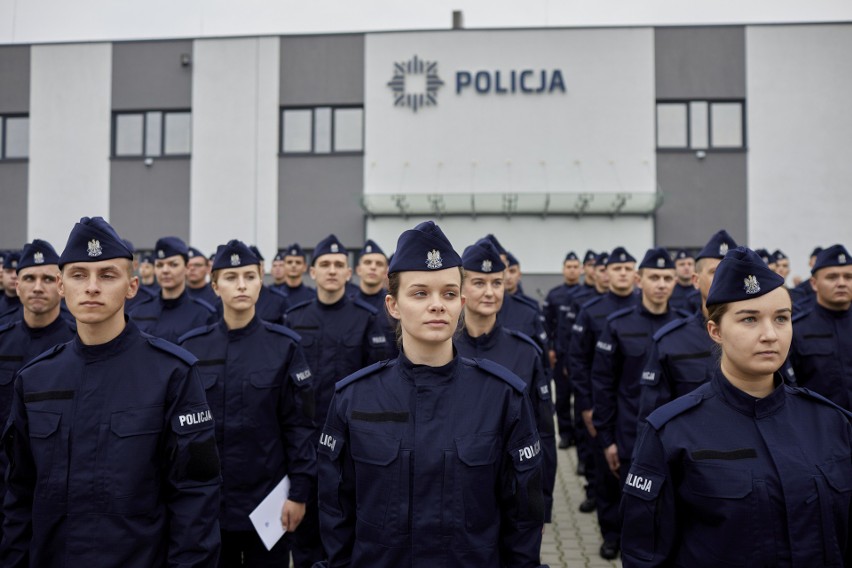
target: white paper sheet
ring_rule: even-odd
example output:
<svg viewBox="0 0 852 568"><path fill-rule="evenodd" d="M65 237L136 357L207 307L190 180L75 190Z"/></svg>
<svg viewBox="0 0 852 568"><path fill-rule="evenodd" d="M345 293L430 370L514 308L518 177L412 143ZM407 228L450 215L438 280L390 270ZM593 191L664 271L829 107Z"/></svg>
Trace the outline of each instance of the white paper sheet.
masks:
<svg viewBox="0 0 852 568"><path fill-rule="evenodd" d="M266 547L268 551L278 542L285 532L281 524L281 515L284 504L289 494L290 480L286 475L281 481L250 514L249 517L256 531Z"/></svg>

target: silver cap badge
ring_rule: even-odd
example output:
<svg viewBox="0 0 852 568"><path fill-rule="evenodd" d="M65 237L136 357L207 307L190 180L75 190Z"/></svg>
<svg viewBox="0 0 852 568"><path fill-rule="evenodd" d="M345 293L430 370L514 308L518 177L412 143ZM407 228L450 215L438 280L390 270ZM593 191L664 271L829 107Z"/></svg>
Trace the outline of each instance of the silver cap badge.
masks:
<svg viewBox="0 0 852 568"><path fill-rule="evenodd" d="M230 264L235 267L239 265L240 263L240 255L235 253L231 255L230 260Z"/></svg>
<svg viewBox="0 0 852 568"><path fill-rule="evenodd" d="M98 240L93 239L88 242L87 253L89 257L96 257L101 256L103 252L100 244Z"/></svg>
<svg viewBox="0 0 852 568"><path fill-rule="evenodd" d="M490 273L492 270L492 261L490 260L483 260L481 266L481 271L485 273Z"/></svg>
<svg viewBox="0 0 852 568"><path fill-rule="evenodd" d="M441 256L439 250L434 249L427 253L427 258L426 262L427 268L432 269L438 269L442 267L442 261Z"/></svg>
<svg viewBox="0 0 852 568"><path fill-rule="evenodd" d="M761 288L757 279L755 275L750 275L744 279L744 287L746 294L755 294L759 292Z"/></svg>
<svg viewBox="0 0 852 568"><path fill-rule="evenodd" d="M43 264L44 262L44 257L43 253L39 252L35 252L33 256L33 260L35 264Z"/></svg>

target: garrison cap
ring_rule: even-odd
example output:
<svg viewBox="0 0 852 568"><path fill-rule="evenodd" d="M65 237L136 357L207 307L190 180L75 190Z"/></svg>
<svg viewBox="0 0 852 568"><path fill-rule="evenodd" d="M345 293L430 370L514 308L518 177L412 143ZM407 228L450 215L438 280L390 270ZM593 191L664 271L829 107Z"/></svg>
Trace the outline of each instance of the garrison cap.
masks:
<svg viewBox="0 0 852 568"><path fill-rule="evenodd" d="M583 264L585 264L589 262L595 262L596 260L596 253L592 250L590 249L586 251L586 252L583 259Z"/></svg>
<svg viewBox="0 0 852 568"><path fill-rule="evenodd" d="M3 268L6 270L17 270L18 268L20 257L20 253L12 251L6 253L4 260Z"/></svg>
<svg viewBox="0 0 852 568"><path fill-rule="evenodd" d="M604 251L599 253L595 256L595 266L606 266L609 256L608 252Z"/></svg>
<svg viewBox="0 0 852 568"><path fill-rule="evenodd" d="M180 238L172 236L173 237L163 237L157 240L155 247L155 257L158 259L163 259L175 256L182 256L186 261L188 258L188 248L185 242Z"/></svg>
<svg viewBox="0 0 852 568"><path fill-rule="evenodd" d="M507 251L493 234L489 234L484 238L489 240L494 246L497 249L498 253L502 255L507 253Z"/></svg>
<svg viewBox="0 0 852 568"><path fill-rule="evenodd" d="M667 269L674 269L675 267L674 263L667 249L663 247L658 247L656 248L648 249L638 268Z"/></svg>
<svg viewBox="0 0 852 568"><path fill-rule="evenodd" d="M301 257L305 260L306 256L301 246L297 243L293 243L284 248L280 250L276 256L276 260L284 260L285 257L290 256L296 256Z"/></svg>
<svg viewBox="0 0 852 568"><path fill-rule="evenodd" d="M194 247L188 247L187 257L189 258L200 257L205 259L205 261L207 257L198 249Z"/></svg>
<svg viewBox="0 0 852 568"><path fill-rule="evenodd" d="M258 264L263 261L265 260L259 249L256 245L249 245L249 248L257 259L258 259Z"/></svg>
<svg viewBox="0 0 852 568"><path fill-rule="evenodd" d="M736 243L730 235L724 230L720 230L712 236L705 246L698 254L695 258L699 260L703 258L712 258L723 259L729 250L737 247Z"/></svg>
<svg viewBox="0 0 852 568"><path fill-rule="evenodd" d="M344 245L340 242L334 234L330 234L330 235L318 243L314 250L312 260L312 264L315 264L318 258L327 254L347 254L347 250Z"/></svg>
<svg viewBox="0 0 852 568"><path fill-rule="evenodd" d="M31 243L26 244L20 254L20 258L17 264L17 271L19 272L23 269L34 266L49 265L59 265L59 256L53 247L49 242L35 238Z"/></svg>
<svg viewBox="0 0 852 568"><path fill-rule="evenodd" d="M507 251L506 254L508 262L508 267L517 266L519 266L519 262L517 258L511 253Z"/></svg>
<svg viewBox="0 0 852 568"><path fill-rule="evenodd" d="M467 247L462 254L462 266L466 270L483 273L499 273L505 270L506 266L502 261L499 251L493 244L493 242L486 237Z"/></svg>
<svg viewBox="0 0 852 568"><path fill-rule="evenodd" d="M811 270L811 275L816 274L817 271L823 268L838 266L844 266L852 264L852 257L844 246L839 244L836 244L822 250L817 256L815 263Z"/></svg>
<svg viewBox="0 0 852 568"><path fill-rule="evenodd" d="M706 302L707 306L752 299L763 295L783 285L784 279L769 268L755 252L745 247L737 247L729 251L718 265Z"/></svg>
<svg viewBox="0 0 852 568"><path fill-rule="evenodd" d="M261 262L251 248L241 241L234 239L224 245L220 245L217 249L213 262L212 270L214 271L223 269L257 265Z"/></svg>
<svg viewBox="0 0 852 568"><path fill-rule="evenodd" d="M132 242L127 239L122 239L122 240L125 245L132 253L133 253L137 252Z"/></svg>
<svg viewBox="0 0 852 568"><path fill-rule="evenodd" d="M694 259L694 255L686 249L679 249L675 254L674 260L677 261L677 260Z"/></svg>
<svg viewBox="0 0 852 568"><path fill-rule="evenodd" d="M820 252L821 253L824 250L823 247L817 246L812 251L810 255L812 257L818 256Z"/></svg>
<svg viewBox="0 0 852 568"><path fill-rule="evenodd" d="M759 249L754 249L754 252L768 265L771 260L771 256L767 249L761 248Z"/></svg>
<svg viewBox="0 0 852 568"><path fill-rule="evenodd" d="M624 263L636 262L636 260L633 256L628 253L624 247L616 247L610 254L605 264L608 266L613 264Z"/></svg>
<svg viewBox="0 0 852 568"><path fill-rule="evenodd" d="M579 260L579 258L574 251L569 251L566 255L563 261L563 263L570 260L572 261L577 260Z"/></svg>
<svg viewBox="0 0 852 568"><path fill-rule="evenodd" d="M788 256L779 249L777 249L771 254L772 261L777 263L778 261L788 259Z"/></svg>
<svg viewBox="0 0 852 568"><path fill-rule="evenodd" d="M379 245L369 238L365 243L363 248L358 252L358 258L359 258L367 254L381 254L387 258L387 256L384 252Z"/></svg>
<svg viewBox="0 0 852 568"><path fill-rule="evenodd" d="M144 255L140 258L140 264L146 263L150 264L154 264L154 260L153 255L149 253Z"/></svg>
<svg viewBox="0 0 852 568"><path fill-rule="evenodd" d="M72 229L65 247L60 256L59 263L60 270L65 264L79 262L95 262L118 258L133 259L133 253L125 244L111 225L101 217L83 217Z"/></svg>
<svg viewBox="0 0 852 568"><path fill-rule="evenodd" d="M461 266L462 260L438 225L431 221L427 221L419 224L414 228L403 232L398 239L396 250L389 266L389 273L393 273L405 271L426 271L443 269Z"/></svg>

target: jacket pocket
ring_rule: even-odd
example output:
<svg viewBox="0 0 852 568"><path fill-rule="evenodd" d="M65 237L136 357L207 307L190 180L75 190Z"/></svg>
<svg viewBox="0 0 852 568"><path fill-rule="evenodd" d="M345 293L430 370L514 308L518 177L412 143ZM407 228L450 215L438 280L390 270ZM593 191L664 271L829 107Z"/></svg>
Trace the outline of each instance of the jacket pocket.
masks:
<svg viewBox="0 0 852 568"><path fill-rule="evenodd" d="M159 484L158 480L161 474L160 437L164 427L164 410L162 406L155 406L115 412L111 414L106 470L108 492L118 513L132 513L147 512L153 509L158 499Z"/></svg>
<svg viewBox="0 0 852 568"><path fill-rule="evenodd" d="M459 461L458 483L461 483L465 526L468 532L479 532L491 526L499 516L496 481L498 477L496 466L499 455L499 437L494 433L484 433L456 438L455 442Z"/></svg>
<svg viewBox="0 0 852 568"><path fill-rule="evenodd" d="M402 476L404 472L408 472L409 464L403 466L400 451L400 442L398 438L352 428L350 426L350 451L354 464L356 479L356 515L358 520L378 528L394 529L400 532L407 532L409 492L409 475ZM410 452L405 452L406 457L410 460Z"/></svg>

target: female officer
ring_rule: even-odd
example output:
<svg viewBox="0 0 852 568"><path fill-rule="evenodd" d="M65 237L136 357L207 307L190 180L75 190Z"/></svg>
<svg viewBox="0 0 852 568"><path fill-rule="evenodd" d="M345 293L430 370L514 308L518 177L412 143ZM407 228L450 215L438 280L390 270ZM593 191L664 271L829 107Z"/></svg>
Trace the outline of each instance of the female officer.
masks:
<svg viewBox="0 0 852 568"><path fill-rule="evenodd" d="M401 234L390 268L389 291L386 301L387 311L400 323L401 351L399 358L374 364L338 382L320 441L318 460L320 515L329 567L374 568L412 566L432 566L492 568L540 567L539 553L543 515L540 443L523 381L504 368L489 361L458 357L452 343L463 304L461 260L441 231L431 220Z"/></svg>
<svg viewBox="0 0 852 568"><path fill-rule="evenodd" d="M268 552L252 527L248 515L287 474L291 484L288 498L281 506L281 524L288 531L294 531L304 515L305 505L314 487L315 455L312 439L314 406L311 375L296 334L287 328L260 320L255 311L262 281L259 260L243 242L233 240L218 249L213 263L211 280L214 291L222 300L223 318L217 323L191 331L180 338L181 345L199 358L199 371L215 423L223 480L220 520L222 547L220 566L289 566L289 545L284 538Z"/></svg>
<svg viewBox="0 0 852 568"><path fill-rule="evenodd" d="M850 415L813 392L786 386L777 372L785 361L792 338L791 303L782 278L770 270L755 252L739 247L728 252L719 265L707 299L709 336L721 347L721 364L707 384L651 413L640 430L633 464L624 484L622 545L624 568L636 566L848 566L852 560L850 537L850 504L852 500L852 428Z"/></svg>

